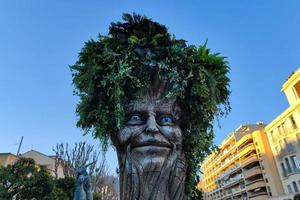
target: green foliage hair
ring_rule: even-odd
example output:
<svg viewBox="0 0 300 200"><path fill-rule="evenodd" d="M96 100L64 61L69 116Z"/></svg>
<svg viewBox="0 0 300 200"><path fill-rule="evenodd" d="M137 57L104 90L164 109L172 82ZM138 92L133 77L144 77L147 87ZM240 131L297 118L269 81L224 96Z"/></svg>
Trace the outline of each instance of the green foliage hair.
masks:
<svg viewBox="0 0 300 200"><path fill-rule="evenodd" d="M111 23L108 36L100 35L97 40L89 40L79 54L79 60L71 67L75 92L80 98L76 111L79 118L77 126L96 137L106 146L110 138L117 145L116 134L123 124L124 118L124 106L135 92L148 87L151 81L150 77L154 74L158 74L160 79L168 81L169 87L165 97L176 97L181 106L183 113L181 127L184 134L184 143L183 147L187 158L188 168L186 187L186 193L189 197L195 187L196 173L199 169L199 164L210 151L213 146L212 141L214 137L212 122L217 115L222 115L230 110L228 98L230 93L229 89L228 64L224 57L217 54L212 54L205 44L198 47L186 44L185 40L177 40L174 36L169 34L166 27L144 16L123 14L123 22Z"/></svg>

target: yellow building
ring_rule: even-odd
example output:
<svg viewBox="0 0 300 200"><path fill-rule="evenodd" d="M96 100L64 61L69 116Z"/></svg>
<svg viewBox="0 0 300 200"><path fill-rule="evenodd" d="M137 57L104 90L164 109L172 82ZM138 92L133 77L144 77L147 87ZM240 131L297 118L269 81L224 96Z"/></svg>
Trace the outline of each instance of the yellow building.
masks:
<svg viewBox="0 0 300 200"><path fill-rule="evenodd" d="M245 199L258 200L264 200L269 198L269 197L281 195L283 194L283 189L280 183L280 179L268 140L264 130L265 125L260 122L259 123L242 125L232 133L223 141L219 147L219 151L212 154L206 158L202 164L201 169L203 176L198 186L204 192L204 199L209 200Z"/></svg>
<svg viewBox="0 0 300 200"><path fill-rule="evenodd" d="M281 91L285 93L289 104L289 107L284 111L269 124L265 129L267 133L275 159L278 170L279 169L281 181L286 195L277 199L284 199L292 198L293 195L300 192L300 68L294 73L293 73L283 85Z"/></svg>
<svg viewBox="0 0 300 200"><path fill-rule="evenodd" d="M2 166L6 167L7 165L11 165L16 161L17 157L17 156L11 153L0 153L0 166Z"/></svg>
<svg viewBox="0 0 300 200"><path fill-rule="evenodd" d="M45 167L50 173L51 175L55 177L58 178L64 178L63 168L61 165L57 166L57 177L56 177L55 170L55 157L53 156L48 156L40 152L34 150L30 150L30 151L20 155L20 157L32 158L35 162L37 165ZM8 165L13 165L14 163L18 158L17 156L11 153L0 153L0 166L4 166L5 167Z"/></svg>

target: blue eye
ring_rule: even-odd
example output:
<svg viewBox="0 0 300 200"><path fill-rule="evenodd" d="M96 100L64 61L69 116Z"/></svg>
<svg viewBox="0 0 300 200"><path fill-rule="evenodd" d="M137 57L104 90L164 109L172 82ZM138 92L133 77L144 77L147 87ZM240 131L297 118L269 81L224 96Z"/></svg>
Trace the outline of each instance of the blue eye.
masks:
<svg viewBox="0 0 300 200"><path fill-rule="evenodd" d="M171 124L175 123L174 122L173 118L168 116L164 116L159 119L159 123L160 123L164 125L165 124L169 124L167 125Z"/></svg>
<svg viewBox="0 0 300 200"><path fill-rule="evenodd" d="M129 116L127 120L126 124L131 125L138 125L143 123L143 117L142 119L141 115L137 114L133 114Z"/></svg>
<svg viewBox="0 0 300 200"><path fill-rule="evenodd" d="M142 117L136 114L132 115L131 115L129 119L131 121L141 121L142 119L140 118Z"/></svg>

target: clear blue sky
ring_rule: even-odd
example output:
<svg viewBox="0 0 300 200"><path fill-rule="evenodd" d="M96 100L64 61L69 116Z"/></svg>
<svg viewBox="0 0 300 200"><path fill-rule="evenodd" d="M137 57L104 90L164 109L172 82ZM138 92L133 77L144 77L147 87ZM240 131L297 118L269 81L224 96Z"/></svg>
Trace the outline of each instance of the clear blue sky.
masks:
<svg viewBox="0 0 300 200"><path fill-rule="evenodd" d="M165 25L179 38L183 38L191 44L201 45L208 37L208 46L215 52L219 52L227 57L231 67L230 77L232 94L230 99L232 107L232 111L227 118L221 120L221 129L216 127L216 144L220 143L227 135L241 124L246 123L254 123L260 120L268 123L288 106L284 94L280 93L280 88L291 72L299 68L300 64L300 2L296 0L282 1L277 0L263 1L259 0L245 1L205 1L195 0L181 1L171 0L157 1L149 0L139 1L133 0L81 1L77 0L51 1L29 0L25 1L11 0L1 0L0 5L0 138L0 152L9 152L16 153L18 143L22 135L25 137L21 152L27 151L32 148L47 154L52 154L52 147L58 142L67 142L72 143L82 140L98 145L90 136L83 137L81 131L76 126L75 106L79 99L72 94L71 74L68 66L74 63L80 50L87 39L96 38L98 33L107 34L110 22L120 20L123 12L136 12L147 16ZM115 155L111 149L106 157L113 172L117 163Z"/></svg>

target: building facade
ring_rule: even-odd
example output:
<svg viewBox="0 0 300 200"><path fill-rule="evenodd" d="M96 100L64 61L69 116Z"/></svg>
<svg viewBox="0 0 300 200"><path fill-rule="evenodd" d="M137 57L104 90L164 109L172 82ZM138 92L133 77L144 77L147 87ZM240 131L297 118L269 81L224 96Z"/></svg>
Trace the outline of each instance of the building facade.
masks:
<svg viewBox="0 0 300 200"><path fill-rule="evenodd" d="M30 150L30 151L20 155L20 157L30 158L34 160L37 165L45 167L49 172L51 175L57 178L62 178L64 177L63 168L61 165L57 166L57 169L55 169L55 158L52 157L54 156L48 156L40 152L34 150ZM17 156L11 153L0 153L0 166L4 166L5 167L8 165L12 165L18 158ZM57 177L56 175L57 172Z"/></svg>
<svg viewBox="0 0 300 200"><path fill-rule="evenodd" d="M57 166L57 169L55 169L55 158L51 157L53 156L48 156L38 151L34 150L30 150L22 154L21 156L27 158L32 158L35 162L37 164L44 167L49 171L51 175L57 178L64 178L63 168L61 165ZM57 176L56 174L57 172Z"/></svg>
<svg viewBox="0 0 300 200"><path fill-rule="evenodd" d="M268 140L264 130L265 125L261 123L251 124L242 125L239 127L224 140L219 147L219 151L213 153L202 163L201 170L204 173L198 186L203 191L205 200L224 200L239 199L244 200L248 199L255 200L264 200L269 198L269 197L281 195L283 194L283 189L280 183L280 179Z"/></svg>
<svg viewBox="0 0 300 200"><path fill-rule="evenodd" d="M269 139L271 147L280 176L281 181L284 189L285 195L280 199L285 199L292 198L293 195L300 192L300 68L294 73L293 73L283 85L281 91L286 95L289 105L289 107L273 120L265 129Z"/></svg>
<svg viewBox="0 0 300 200"><path fill-rule="evenodd" d="M0 153L0 166L2 166L6 167L8 165L12 165L15 161L17 158L17 156L11 153Z"/></svg>

